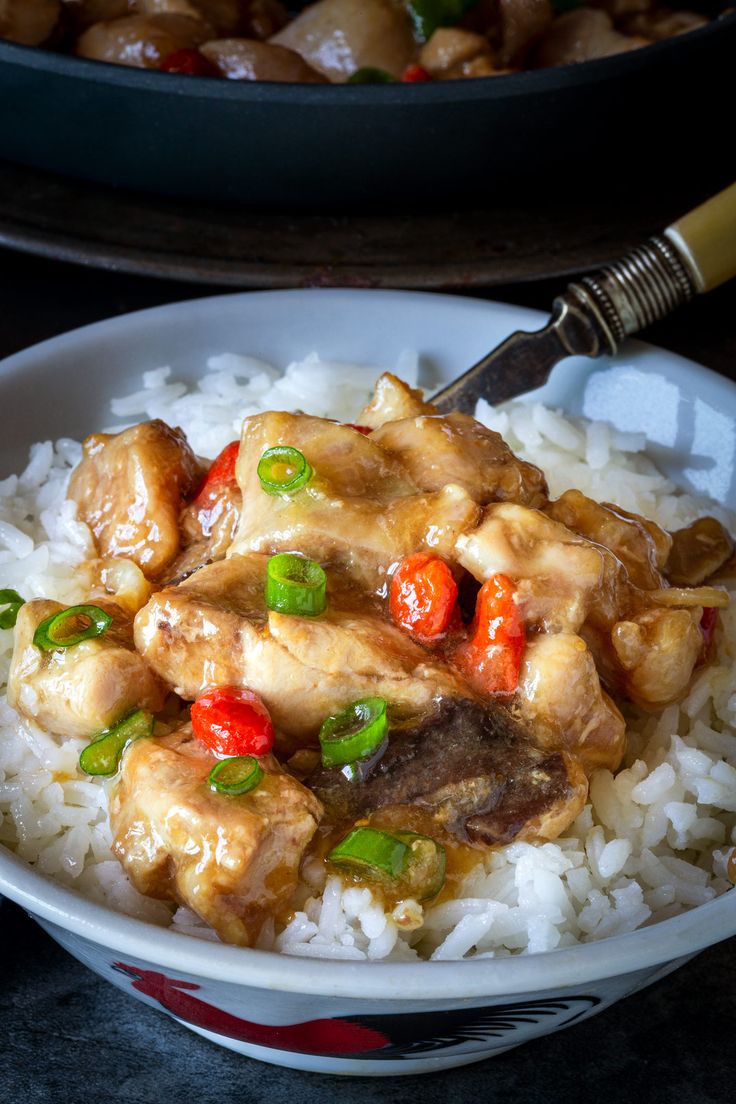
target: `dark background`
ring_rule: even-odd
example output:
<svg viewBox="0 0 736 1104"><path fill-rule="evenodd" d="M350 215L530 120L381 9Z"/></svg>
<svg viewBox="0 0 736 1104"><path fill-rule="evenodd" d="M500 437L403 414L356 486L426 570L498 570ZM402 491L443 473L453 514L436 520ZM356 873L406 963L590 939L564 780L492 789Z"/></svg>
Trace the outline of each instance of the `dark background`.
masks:
<svg viewBox="0 0 736 1104"><path fill-rule="evenodd" d="M84 1104L88 1101L133 1104L173 1101L183 1104L258 1104L288 1098L296 1104L329 1104L348 1101L406 1104L468 1101L539 1104L584 1100L604 1104L733 1104L736 1079L736 939L707 950L675 974L586 1022L475 1065L419 1078L343 1079L270 1067L219 1048L106 984L60 949L15 904L0 903L0 1095L9 1104ZM100 272L0 250L0 357L69 329L113 315L197 295L217 293L220 289ZM642 336L736 379L736 283L695 302ZM547 309L563 281L496 287L487 297Z"/></svg>

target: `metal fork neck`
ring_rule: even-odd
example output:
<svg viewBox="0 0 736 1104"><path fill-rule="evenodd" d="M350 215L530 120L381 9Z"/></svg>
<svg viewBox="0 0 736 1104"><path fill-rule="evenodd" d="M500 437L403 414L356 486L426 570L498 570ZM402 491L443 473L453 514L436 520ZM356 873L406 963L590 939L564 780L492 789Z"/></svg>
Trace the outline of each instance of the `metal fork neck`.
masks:
<svg viewBox="0 0 736 1104"><path fill-rule="evenodd" d="M570 286L560 299L588 316L590 324L596 329L604 351L614 354L626 337L665 317L697 293L696 283L685 262L670 241L661 236L654 236L616 262Z"/></svg>

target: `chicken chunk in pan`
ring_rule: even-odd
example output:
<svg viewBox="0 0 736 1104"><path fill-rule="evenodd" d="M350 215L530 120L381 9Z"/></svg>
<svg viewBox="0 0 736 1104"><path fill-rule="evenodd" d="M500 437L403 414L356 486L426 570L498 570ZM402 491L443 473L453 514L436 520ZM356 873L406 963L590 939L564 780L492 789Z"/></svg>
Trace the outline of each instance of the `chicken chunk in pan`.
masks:
<svg viewBox="0 0 736 1104"><path fill-rule="evenodd" d="M615 29L609 15L604 11L581 7L560 16L554 21L543 37L535 53L536 64L542 67L572 64L625 52L648 44L648 39L626 35Z"/></svg>
<svg viewBox="0 0 736 1104"><path fill-rule="evenodd" d="M233 80L237 80L303 83L327 83L327 78L313 67L296 51L283 46L251 39L230 37L208 41L201 48L201 52L208 61L212 63L220 76Z"/></svg>
<svg viewBox="0 0 736 1104"><path fill-rule="evenodd" d="M305 780L326 806L328 820L353 820L387 808L417 806L429 812L438 832L489 846L519 840L550 840L561 834L580 812L587 797L587 779L574 757L563 752L540 748L532 742L526 729L499 706L482 707L467 701L447 700L418 720L391 731L387 750L365 781L348 781L340 770L320 768Z"/></svg>
<svg viewBox="0 0 736 1104"><path fill-rule="evenodd" d="M180 549L179 517L184 499L188 497L201 477L201 467L181 432L157 420L134 426L118 434L95 434L84 442L84 458L72 475L67 496L77 503L79 517L90 526L102 555L132 559L149 579L156 578L172 563Z"/></svg>
<svg viewBox="0 0 736 1104"><path fill-rule="evenodd" d="M267 556L235 556L200 569L182 583L158 591L134 621L137 648L153 670L187 700L193 700L209 685L247 686L262 698L288 747L314 739L324 718L364 695L381 695L400 712L415 713L425 710L440 695L462 696L470 693L461 681L442 661L426 652L382 616L349 582L341 585L332 571L329 575L327 612L315 619L270 612L264 602Z"/></svg>
<svg viewBox="0 0 736 1104"><path fill-rule="evenodd" d="M343 81L360 68L379 68L398 78L414 59L416 46L407 9L393 0L318 0L299 13L296 18L273 37L272 42L297 52L314 68L333 81Z"/></svg>
<svg viewBox="0 0 736 1104"><path fill-rule="evenodd" d="M439 27L421 49L419 56L419 63L433 78L443 80L490 76L495 70L494 60L489 41L485 36L460 27Z"/></svg>
<svg viewBox="0 0 736 1104"><path fill-rule="evenodd" d="M210 37L211 29L201 19L186 15L167 13L155 15L132 15L110 21L93 24L78 38L75 52L83 58L141 68L158 69L165 58L179 50L196 48Z"/></svg>
<svg viewBox="0 0 736 1104"><path fill-rule="evenodd" d="M37 46L45 42L52 34L58 22L62 9L61 0L0 0L0 38L24 45Z"/></svg>
<svg viewBox="0 0 736 1104"><path fill-rule="evenodd" d="M117 606L105 606L114 619L104 634L71 647L44 651L32 644L35 630L43 620L63 610L64 606L51 600L37 599L23 605L18 615L7 693L9 703L24 717L45 729L62 736L89 738L105 730L136 709L145 709L154 712L162 709L168 690L133 647L132 621Z"/></svg>
<svg viewBox="0 0 736 1104"><path fill-rule="evenodd" d="M113 849L138 890L147 895L184 904L210 924L225 942L248 946L255 943L265 920L286 909L297 884L300 861L320 821L322 809L319 799L292 776L281 771L273 756L260 760L265 776L256 788L236 798L212 791L206 780L217 759L193 737L189 724L166 737L137 740L128 747L110 805L110 819L114 837Z"/></svg>

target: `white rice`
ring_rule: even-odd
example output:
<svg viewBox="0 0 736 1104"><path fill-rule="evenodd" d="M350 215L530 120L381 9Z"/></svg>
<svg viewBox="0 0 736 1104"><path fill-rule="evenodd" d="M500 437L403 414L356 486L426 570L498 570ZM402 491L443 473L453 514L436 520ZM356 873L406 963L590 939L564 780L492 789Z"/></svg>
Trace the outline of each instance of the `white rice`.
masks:
<svg viewBox="0 0 736 1104"><path fill-rule="evenodd" d="M736 603L720 617L716 661L697 675L686 699L655 716L630 714L628 759L617 776L601 770L592 777L589 803L563 838L537 847L519 842L491 852L465 879L459 898L424 910L416 901L403 901L387 915L368 889L346 888L317 863L308 869L299 909L283 932L265 925L258 946L300 956L345 959L451 959L539 952L602 938L658 921L710 900L730 888L725 869L736 835ZM143 897L134 890L112 853L107 814L107 783L90 780L77 769L82 740L59 740L22 722L0 695L0 839L38 870L119 911L204 938L217 939L191 912ZM381 369L323 362L314 353L284 371L254 358L227 353L210 359L208 370L195 389L173 379L167 367L144 373L142 390L113 402L112 413L127 422L153 416L183 427L197 453L212 457L239 433L243 417L268 409L296 410L347 420L356 417ZM501 432L513 450L545 469L554 496L571 486L677 529L707 511L734 528L736 519L719 507L679 491L646 457L644 436L620 433L604 423L570 419L539 404L514 403L496 410L481 402L476 413L484 423ZM83 599L74 567L93 551L91 535L64 497L68 475L81 456L79 443L63 440L34 445L25 471L0 482L0 585L18 590L26 598L44 596L70 603ZM0 681L5 685L12 649L12 630L0 630ZM395 371L410 383L417 383L417 359L404 353Z"/></svg>

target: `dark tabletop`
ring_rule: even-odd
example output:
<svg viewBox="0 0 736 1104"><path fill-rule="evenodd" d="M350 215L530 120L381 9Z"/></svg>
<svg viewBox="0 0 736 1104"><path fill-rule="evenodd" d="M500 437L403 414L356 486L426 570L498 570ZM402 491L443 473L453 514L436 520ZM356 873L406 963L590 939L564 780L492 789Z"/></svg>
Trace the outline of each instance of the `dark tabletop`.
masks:
<svg viewBox="0 0 736 1104"><path fill-rule="evenodd" d="M590 1020L476 1065L420 1078L342 1079L275 1068L219 1048L117 990L69 957L15 906L5 901L0 908L0 1097L8 1104L84 1104L88 1101L133 1104L231 1104L259 1104L289 1097L296 1104L328 1104L349 1101L409 1104L420 1093L423 1104L470 1101L534 1104L587 1101L603 1104L733 1104L736 1073L736 939L707 950L673 975ZM198 295L216 293L219 289L131 277L0 252L0 357L74 327L120 313ZM736 282L684 308L678 316L642 336L736 379ZM495 299L544 308L550 305L560 283L494 288Z"/></svg>

